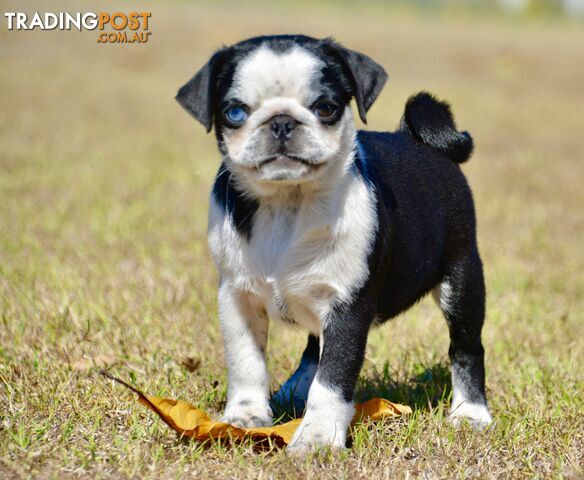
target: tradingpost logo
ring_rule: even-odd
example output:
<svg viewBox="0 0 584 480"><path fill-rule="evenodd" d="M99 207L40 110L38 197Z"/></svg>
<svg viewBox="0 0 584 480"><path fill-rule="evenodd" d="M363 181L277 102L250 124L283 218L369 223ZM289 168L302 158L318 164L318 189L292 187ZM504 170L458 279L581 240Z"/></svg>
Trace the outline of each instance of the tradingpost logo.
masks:
<svg viewBox="0 0 584 480"><path fill-rule="evenodd" d="M32 15L22 12L8 12L4 13L8 30L60 30L67 31L76 30L80 31L87 30L98 30L97 43L135 43L140 44L147 43L151 34L149 30L149 21L151 17L151 12L132 12L128 13L120 12L109 13L105 12L72 13L66 12L52 13L48 12L42 13L36 12Z"/></svg>

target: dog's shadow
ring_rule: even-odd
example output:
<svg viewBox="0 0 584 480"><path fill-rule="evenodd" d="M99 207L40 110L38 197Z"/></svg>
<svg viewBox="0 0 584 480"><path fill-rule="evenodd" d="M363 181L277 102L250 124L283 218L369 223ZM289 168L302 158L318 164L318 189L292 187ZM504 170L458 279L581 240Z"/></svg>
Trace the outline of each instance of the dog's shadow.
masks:
<svg viewBox="0 0 584 480"><path fill-rule="evenodd" d="M387 399L393 402L408 405L414 410L431 410L449 398L452 390L449 364L445 362L439 362L429 366L415 365L412 372L402 375L392 374L387 362L381 371L374 370L364 377L359 378L354 398L356 402L363 402L372 398L379 397Z"/></svg>
<svg viewBox="0 0 584 480"><path fill-rule="evenodd" d="M426 366L419 364L413 366L412 371L399 374L390 371L389 364L386 362L381 370L375 369L368 371L366 375L359 378L354 397L355 402L360 403L378 397L384 398L393 402L410 406L414 410L431 410L449 399L452 390L449 364L445 362L438 362L430 366ZM305 412L296 410L292 402L287 405L278 404L273 406L275 423L282 423L301 416Z"/></svg>

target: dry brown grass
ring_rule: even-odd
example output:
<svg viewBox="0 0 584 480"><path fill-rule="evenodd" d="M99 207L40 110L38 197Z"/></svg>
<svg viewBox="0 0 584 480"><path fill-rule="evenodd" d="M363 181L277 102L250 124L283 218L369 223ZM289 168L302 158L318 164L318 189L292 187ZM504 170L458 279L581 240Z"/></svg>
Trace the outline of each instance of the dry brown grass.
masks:
<svg viewBox="0 0 584 480"><path fill-rule="evenodd" d="M275 7L265 2L254 7L223 3L218 6L141 2L122 6L153 11L151 44L139 46L96 45L94 33L0 32L0 315L0 475L7 477L91 477L351 478L576 477L582 472L583 430L583 269L582 227L584 164L583 116L584 106L584 32L580 26L517 24L459 16L428 17L346 3L342 7ZM488 390L497 425L485 434L454 430L443 420L447 402L447 332L439 313L429 300L372 334L359 390L360 398L379 393L412 404L416 410L410 421L390 421L355 431L353 448L338 457L293 462L280 452L255 454L252 447L203 446L181 441L126 392L96 376L97 367L108 364L112 373L135 382L150 393L186 399L217 414L225 398L225 372L216 313L216 276L208 255L205 241L207 194L219 161L214 142L173 101L174 92L219 45L261 33L302 32L318 36L329 35L376 58L390 72L390 82L370 116L370 129L392 129L397 123L408 95L425 88L452 102L460 126L474 133L478 151L465 169L475 193L489 296L484 340L487 351ZM303 347L304 335L275 325L270 336L269 358L275 388L293 368ZM30 10L59 11L72 6L53 2L29 6ZM181 363L185 356L201 360L193 373ZM113 11L122 7L100 3L82 8ZM4 3L2 11L23 9L19 2Z"/></svg>

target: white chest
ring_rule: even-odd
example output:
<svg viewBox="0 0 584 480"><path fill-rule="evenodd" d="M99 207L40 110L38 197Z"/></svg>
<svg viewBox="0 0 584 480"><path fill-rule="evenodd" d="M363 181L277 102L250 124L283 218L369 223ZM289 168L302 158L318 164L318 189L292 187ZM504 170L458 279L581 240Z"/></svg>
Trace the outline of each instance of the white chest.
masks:
<svg viewBox="0 0 584 480"><path fill-rule="evenodd" d="M223 281L228 281L234 290L246 294L254 305L265 310L271 318L286 320L318 333L335 301L347 301L363 283L368 275L367 258L373 243L376 226L375 209L371 193L359 178L353 176L345 188L326 198L314 199L283 205L261 204L256 212L251 237L247 240L237 233L228 215L212 201L209 225L209 246Z"/></svg>

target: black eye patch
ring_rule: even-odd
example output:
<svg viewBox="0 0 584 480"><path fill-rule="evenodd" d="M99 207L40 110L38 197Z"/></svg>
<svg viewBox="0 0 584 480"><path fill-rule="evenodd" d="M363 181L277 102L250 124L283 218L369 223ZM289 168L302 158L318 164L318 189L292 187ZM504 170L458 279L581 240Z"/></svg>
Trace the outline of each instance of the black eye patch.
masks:
<svg viewBox="0 0 584 480"><path fill-rule="evenodd" d="M334 60L325 58L324 59L326 65L322 68L320 78L314 82L314 88L320 93L316 101L311 104L310 108L323 124L332 125L336 123L341 117L351 98L351 89L350 84L344 73Z"/></svg>

